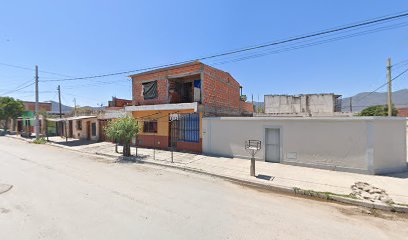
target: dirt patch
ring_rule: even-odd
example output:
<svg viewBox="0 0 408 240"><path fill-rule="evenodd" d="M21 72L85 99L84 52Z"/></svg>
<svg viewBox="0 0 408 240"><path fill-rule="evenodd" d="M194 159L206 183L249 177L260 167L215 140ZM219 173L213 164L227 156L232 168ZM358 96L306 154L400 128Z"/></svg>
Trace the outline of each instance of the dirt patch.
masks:
<svg viewBox="0 0 408 240"><path fill-rule="evenodd" d="M348 206L342 206L336 208L338 211L347 216L356 216L371 217L378 218L396 221L394 220L404 221L408 221L408 214L406 213L400 213L385 211L380 210L376 209L370 209L362 207Z"/></svg>

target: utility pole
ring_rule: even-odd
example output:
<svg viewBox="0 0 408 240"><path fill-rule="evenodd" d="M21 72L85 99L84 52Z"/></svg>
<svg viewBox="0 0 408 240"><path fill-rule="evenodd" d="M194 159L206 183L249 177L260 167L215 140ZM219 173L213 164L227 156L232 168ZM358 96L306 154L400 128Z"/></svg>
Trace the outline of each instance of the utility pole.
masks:
<svg viewBox="0 0 408 240"><path fill-rule="evenodd" d="M252 98L252 106L254 109L254 113L256 109L256 107L255 109L253 98L253 94L251 94Z"/></svg>
<svg viewBox="0 0 408 240"><path fill-rule="evenodd" d="M58 92L59 104L59 117L62 118L62 112L61 101L61 97L60 86L59 84L57 88Z"/></svg>
<svg viewBox="0 0 408 240"><path fill-rule="evenodd" d="M258 108L261 106L258 106L257 110L257 112L258 114L260 109ZM259 93L258 95L258 99L257 102L258 100L258 105L259 105Z"/></svg>
<svg viewBox="0 0 408 240"><path fill-rule="evenodd" d="M77 111L76 98L74 98L74 116L78 115L77 114Z"/></svg>
<svg viewBox="0 0 408 240"><path fill-rule="evenodd" d="M391 70L392 66L391 62L391 58L388 58L387 74L388 82L388 97L387 101L388 105L388 116L392 116L392 82L391 84L392 79Z"/></svg>
<svg viewBox="0 0 408 240"><path fill-rule="evenodd" d="M38 71L38 67L36 64L35 69L35 127L36 139L39 139L40 130L39 115L39 88L38 84L39 82Z"/></svg>
<svg viewBox="0 0 408 240"><path fill-rule="evenodd" d="M350 104L349 102L350 106L350 112L353 112L352 107L352 97L350 97Z"/></svg>
<svg viewBox="0 0 408 240"><path fill-rule="evenodd" d="M57 90L58 90L59 106L59 116L61 120L62 118L62 111L61 100L61 96L60 85L59 84ZM65 139L66 137L66 143L67 141L67 135L66 122L64 122L62 121L63 126L59 126L61 127L61 131L64 131Z"/></svg>

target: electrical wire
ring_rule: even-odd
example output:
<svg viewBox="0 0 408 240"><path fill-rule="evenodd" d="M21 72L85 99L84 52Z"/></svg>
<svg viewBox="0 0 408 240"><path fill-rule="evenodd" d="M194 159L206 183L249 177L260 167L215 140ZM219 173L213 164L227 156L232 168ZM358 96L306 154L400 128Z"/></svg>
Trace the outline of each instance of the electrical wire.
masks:
<svg viewBox="0 0 408 240"><path fill-rule="evenodd" d="M73 78L57 79L43 80L48 82L57 81L73 81L78 80L99 78L111 76L127 74L144 71L152 70L174 66L193 62L197 60L206 60L235 54L244 52L248 52L253 50L260 49L268 47L280 45L305 39L317 37L329 34L360 27L367 26L383 22L387 22L398 19L403 18L408 16L408 12L402 12L401 14L380 18L368 21L364 21L356 24L336 28L314 33L313 34L303 35L296 37L283 40L260 45L227 52L206 56L200 58L189 60L168 64L161 65L159 66L149 67L133 70L117 72L97 75L88 76Z"/></svg>
<svg viewBox="0 0 408 240"><path fill-rule="evenodd" d="M355 33L347 35L334 38L327 39L319 41L313 42L307 44L299 45L294 44L293 47L288 47L290 46L285 47L275 50L271 51L271 50L254 53L250 55L239 57L241 58L234 58L231 60L229 60L218 62L213 63L212 65L219 65L223 64L236 62L265 56L273 54L276 54L289 51L296 50L304 48L328 43L332 42L346 39L350 38L357 37L382 31L408 26L408 23L402 23L404 24L399 24L394 26L390 26L378 28L377 29L369 30L363 32Z"/></svg>
<svg viewBox="0 0 408 240"><path fill-rule="evenodd" d="M9 67L21 69L31 71L35 71L35 69L33 68L11 64L5 63L0 63L0 65ZM53 75L65 77L72 77L72 76L64 74L54 72L39 70L39 72Z"/></svg>
<svg viewBox="0 0 408 240"><path fill-rule="evenodd" d="M1 94L0 95L4 95L19 91L20 90L24 89L31 86L35 84L34 82L30 84L16 89L14 90L10 90L12 91L5 92Z"/></svg>
<svg viewBox="0 0 408 240"><path fill-rule="evenodd" d="M387 82L383 84L382 84L378 87L372 91L365 95L361 97L356 99L357 102L362 100L363 99L364 99L377 91L388 84L388 82ZM396 76L389 81L392 82L400 77L404 74L408 72L408 68L406 69Z"/></svg>

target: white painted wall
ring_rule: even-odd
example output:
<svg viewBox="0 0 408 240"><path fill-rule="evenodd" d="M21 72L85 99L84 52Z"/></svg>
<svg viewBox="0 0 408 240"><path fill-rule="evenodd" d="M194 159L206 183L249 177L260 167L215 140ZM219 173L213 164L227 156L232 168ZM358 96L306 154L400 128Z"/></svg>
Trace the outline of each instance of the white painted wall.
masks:
<svg viewBox="0 0 408 240"><path fill-rule="evenodd" d="M97 141L98 139L99 141L99 122L98 122L96 117L94 118L74 120L73 121L73 137L79 139L87 139L87 129L86 125L88 121L89 121L91 125L90 129L91 133L91 140ZM94 136L92 136L92 123L95 123L96 125L96 135ZM77 128L77 121L79 121L81 122L82 128L81 130Z"/></svg>
<svg viewBox="0 0 408 240"><path fill-rule="evenodd" d="M335 100L336 98L334 94L306 94L304 95L265 95L264 98L265 109L265 113L270 114L290 114L309 113L313 114L318 113L333 113L335 109Z"/></svg>
<svg viewBox="0 0 408 240"><path fill-rule="evenodd" d="M257 154L257 159L264 161L265 157L265 128L281 128L281 162L284 163L337 170L366 173L380 173L400 171L406 169L406 120L402 118L361 117L355 118L264 118L247 118L223 117L221 118L203 118L203 153L231 157L249 158L248 154L244 148L245 141L250 139L261 140L263 149Z"/></svg>

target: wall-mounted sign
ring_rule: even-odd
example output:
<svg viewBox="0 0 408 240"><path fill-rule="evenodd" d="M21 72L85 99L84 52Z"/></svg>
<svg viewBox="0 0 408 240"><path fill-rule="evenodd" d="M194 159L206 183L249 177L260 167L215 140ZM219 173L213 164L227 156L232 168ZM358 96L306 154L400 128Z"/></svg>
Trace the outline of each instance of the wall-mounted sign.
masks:
<svg viewBox="0 0 408 240"><path fill-rule="evenodd" d="M180 114L170 114L169 117L170 121L172 121L179 120Z"/></svg>

